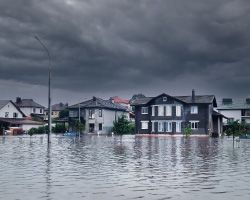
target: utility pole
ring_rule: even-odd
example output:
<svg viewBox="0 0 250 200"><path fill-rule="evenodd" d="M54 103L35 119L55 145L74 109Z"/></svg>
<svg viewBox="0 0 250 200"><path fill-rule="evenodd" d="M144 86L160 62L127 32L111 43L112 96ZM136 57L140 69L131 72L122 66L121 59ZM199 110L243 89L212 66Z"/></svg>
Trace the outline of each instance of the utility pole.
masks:
<svg viewBox="0 0 250 200"><path fill-rule="evenodd" d="M49 129L48 136L48 144L52 143L51 142L50 136L51 134L51 57L48 49L45 45L40 39L38 36L34 36L34 37L39 43L43 48L47 54L48 56L49 61L48 74L48 111L49 109L48 116L48 125Z"/></svg>

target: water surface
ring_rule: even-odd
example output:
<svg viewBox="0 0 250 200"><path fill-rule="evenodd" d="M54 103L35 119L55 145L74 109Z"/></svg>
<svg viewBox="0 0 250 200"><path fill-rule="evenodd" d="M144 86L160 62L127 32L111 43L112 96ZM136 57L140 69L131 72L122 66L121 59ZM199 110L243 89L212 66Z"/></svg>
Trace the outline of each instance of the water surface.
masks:
<svg viewBox="0 0 250 200"><path fill-rule="evenodd" d="M120 136L113 137L99 136L85 136L80 139L57 136L53 136L51 147L47 147L46 136L33 136L32 140L28 136L18 137L10 137L0 137L0 199L9 200L32 200L36 199L47 200L66 200L70 199L109 200L138 199L162 200L167 199L189 200L194 199L218 200L222 199L243 200L249 199L250 193L250 140L241 141L238 147L233 147L232 138L216 139L204 137L193 137L189 138L175 137Z"/></svg>

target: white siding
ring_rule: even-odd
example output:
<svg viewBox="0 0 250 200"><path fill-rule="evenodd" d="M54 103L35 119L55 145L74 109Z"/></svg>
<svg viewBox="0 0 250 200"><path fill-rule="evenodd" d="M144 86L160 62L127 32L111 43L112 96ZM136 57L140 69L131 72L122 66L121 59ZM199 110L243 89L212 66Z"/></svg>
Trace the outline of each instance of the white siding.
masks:
<svg viewBox="0 0 250 200"><path fill-rule="evenodd" d="M241 123L241 110L219 110L218 112L229 118L234 118L234 120L239 120ZM223 123L227 123L227 119L223 119Z"/></svg>
<svg viewBox="0 0 250 200"><path fill-rule="evenodd" d="M13 118L13 114L15 113L19 113L18 114L17 118L21 118L23 117L20 111L10 102L4 106L0 111L0 116L1 118L5 118L5 113L8 112L9 114L8 118Z"/></svg>
<svg viewBox="0 0 250 200"><path fill-rule="evenodd" d="M20 110L27 116L29 116L34 113L34 114L44 114L44 109L42 108L35 108L35 112L33 112L33 108L31 107L21 107ZM40 109L42 109L42 112L40 113Z"/></svg>

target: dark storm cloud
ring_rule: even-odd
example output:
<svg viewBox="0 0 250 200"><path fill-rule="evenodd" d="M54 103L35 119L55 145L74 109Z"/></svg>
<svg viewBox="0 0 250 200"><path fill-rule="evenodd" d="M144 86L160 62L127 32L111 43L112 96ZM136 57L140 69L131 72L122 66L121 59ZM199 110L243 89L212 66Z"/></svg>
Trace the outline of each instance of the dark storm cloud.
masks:
<svg viewBox="0 0 250 200"><path fill-rule="evenodd" d="M46 81L48 61L46 55L33 36L38 35L48 47L53 59L53 86L60 89L85 92L97 91L125 91L131 88L144 89L148 87L157 91L159 84L165 84L167 90L169 84L178 80L175 88L179 89L185 85L198 87L197 82L202 82L203 87L215 92L222 91L226 94L234 93L241 94L247 91L243 86L250 85L249 55L250 45L250 4L248 0L188 0L84 0L46 0L42 1L36 0L0 0L0 79L33 84L45 85Z"/></svg>

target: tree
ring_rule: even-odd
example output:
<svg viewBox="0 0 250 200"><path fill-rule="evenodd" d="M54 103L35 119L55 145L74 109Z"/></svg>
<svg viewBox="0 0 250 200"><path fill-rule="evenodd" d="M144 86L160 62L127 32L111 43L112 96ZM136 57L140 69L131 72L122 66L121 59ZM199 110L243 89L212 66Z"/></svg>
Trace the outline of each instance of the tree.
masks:
<svg viewBox="0 0 250 200"><path fill-rule="evenodd" d="M125 117L126 116L121 116L123 117L119 117L118 120L113 123L113 132L116 134L133 134L135 130L134 124L130 123Z"/></svg>
<svg viewBox="0 0 250 200"><path fill-rule="evenodd" d="M240 123L238 119L237 121L230 122L227 126L225 131L227 136L233 136L233 137L241 135L246 135L248 130L248 128L246 124L244 123Z"/></svg>
<svg viewBox="0 0 250 200"><path fill-rule="evenodd" d="M188 126L184 128L184 134L187 138L188 137L192 134L192 130L190 126L191 125L186 125Z"/></svg>
<svg viewBox="0 0 250 200"><path fill-rule="evenodd" d="M67 109L63 109L65 110L60 111L59 116L60 119L69 117L69 110Z"/></svg>

